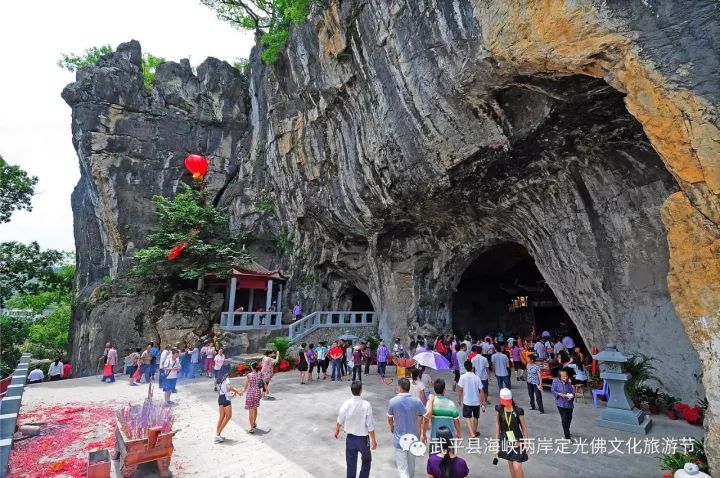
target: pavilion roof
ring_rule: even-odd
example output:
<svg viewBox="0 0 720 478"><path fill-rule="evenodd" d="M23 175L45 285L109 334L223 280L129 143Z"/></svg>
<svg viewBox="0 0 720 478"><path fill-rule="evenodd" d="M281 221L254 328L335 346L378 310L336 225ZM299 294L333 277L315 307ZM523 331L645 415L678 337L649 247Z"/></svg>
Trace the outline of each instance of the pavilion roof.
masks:
<svg viewBox="0 0 720 478"><path fill-rule="evenodd" d="M285 275L281 269L270 270L258 263L254 261L253 262L239 266L233 266L231 269L232 276L239 277L265 278L282 281L286 281L289 277ZM206 275L211 278L213 278L217 276L211 273Z"/></svg>

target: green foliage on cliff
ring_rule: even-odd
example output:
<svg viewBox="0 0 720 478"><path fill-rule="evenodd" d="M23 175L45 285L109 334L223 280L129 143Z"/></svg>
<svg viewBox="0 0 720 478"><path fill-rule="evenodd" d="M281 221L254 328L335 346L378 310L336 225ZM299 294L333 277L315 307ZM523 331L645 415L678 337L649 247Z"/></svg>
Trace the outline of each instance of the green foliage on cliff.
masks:
<svg viewBox="0 0 720 478"><path fill-rule="evenodd" d="M113 49L110 45L103 45L98 47L94 46L87 49L81 54L70 53L68 54L63 53L57 65L70 71L70 72L74 72L82 68L97 65L101 57L106 55L112 53Z"/></svg>
<svg viewBox="0 0 720 478"><path fill-rule="evenodd" d="M200 278L210 271L221 276L228 274L230 266L246 264L252 261L252 256L243 248L243 237L229 230L229 216L226 210L219 209L207 202L204 193L193 189L182 183L183 191L177 194L172 200L162 196L155 196L153 200L156 210L158 229L147 237L149 246L136 252L133 258L133 275L159 279L173 276L188 279ZM175 260L168 260L168 253L176 246L187 240L187 245Z"/></svg>
<svg viewBox="0 0 720 478"><path fill-rule="evenodd" d="M32 211L31 199L34 192L34 188L38 181L38 177L30 176L18 166L8 164L0 155L0 224L9 221L13 211L18 210Z"/></svg>
<svg viewBox="0 0 720 478"><path fill-rule="evenodd" d="M261 57L266 64L274 63L287 40L289 33L289 29L292 24L301 24L308 17L312 3L322 3L316 0L201 0L203 4L216 11L219 18L243 30L251 30L261 34L261 42L264 48Z"/></svg>
<svg viewBox="0 0 720 478"><path fill-rule="evenodd" d="M57 65L70 71L74 72L81 68L89 67L97 65L100 59L104 56L113 52L111 45L103 45L98 47L92 47L87 49L81 54L70 53L68 54L63 53ZM164 58L153 55L150 53L144 53L142 59L141 69L145 88L151 88L157 66L167 61Z"/></svg>

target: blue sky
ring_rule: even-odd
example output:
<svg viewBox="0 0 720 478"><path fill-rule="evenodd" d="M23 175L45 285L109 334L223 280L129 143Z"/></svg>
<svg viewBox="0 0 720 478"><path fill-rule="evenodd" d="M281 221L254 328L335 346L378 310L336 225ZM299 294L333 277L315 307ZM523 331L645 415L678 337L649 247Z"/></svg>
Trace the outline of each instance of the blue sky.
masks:
<svg viewBox="0 0 720 478"><path fill-rule="evenodd" d="M0 153L7 162L18 165L39 179L32 212L16 212L9 223L0 225L0 241L38 241L42 247L66 250L74 249L73 230L70 195L79 178L78 160L71 143L71 110L59 96L65 85L74 80L74 74L58 67L57 62L62 53L80 53L90 46L108 44L113 46L131 39L139 40L144 50L173 61L188 57L195 66L210 55L231 62L240 57L247 57L253 44L252 34L235 30L231 26L216 19L215 14L197 0L125 0L121 2L102 0L70 0L49 2L0 2L0 64L4 65L0 82Z"/></svg>

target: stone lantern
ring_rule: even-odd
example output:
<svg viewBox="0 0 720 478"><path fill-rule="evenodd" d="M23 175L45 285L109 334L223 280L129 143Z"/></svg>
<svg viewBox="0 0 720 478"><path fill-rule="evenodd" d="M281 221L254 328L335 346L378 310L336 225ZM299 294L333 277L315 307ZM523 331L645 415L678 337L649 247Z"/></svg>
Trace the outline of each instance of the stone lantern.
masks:
<svg viewBox="0 0 720 478"><path fill-rule="evenodd" d="M625 388L630 374L623 371L623 364L628 361L628 357L618 351L616 346L612 343L607 345L606 349L593 357L599 361L600 377L608 382L609 396L607 406L596 420L596 424L602 427L621 430L636 433L647 433L652 423L651 418L644 412L634 407L627 395Z"/></svg>

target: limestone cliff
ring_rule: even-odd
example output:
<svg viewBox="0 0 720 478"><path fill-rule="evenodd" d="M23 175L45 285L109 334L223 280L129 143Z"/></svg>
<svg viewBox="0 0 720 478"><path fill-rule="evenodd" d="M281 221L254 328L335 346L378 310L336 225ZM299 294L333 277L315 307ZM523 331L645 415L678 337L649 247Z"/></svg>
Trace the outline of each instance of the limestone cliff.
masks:
<svg viewBox="0 0 720 478"><path fill-rule="evenodd" d="M117 52L110 65L84 71L64 95L74 107L74 134L84 173L73 200L79 258L78 283L81 287L116 269L152 225L122 196L171 191L180 173L180 157L197 142L170 143L161 155L148 131L157 111L176 113L192 132L214 130L224 141L200 142L207 154L217 154L217 190L229 182L219 200L232 205L235 227L268 229L252 211L259 190L268 191L276 205L277 226L294 244L289 259L292 297L303 296L309 308L338 306L355 288L366 293L381 316L381 330L386 337L451 328L456 289L464 271L486 250L506 241L525 246L588 345L617 341L625 351L641 351L655 357L665 388L689 401L706 393L710 402L708 446L715 458L720 447L720 370L717 366L720 341L720 134L718 130L720 22L714 1L681 2L450 0L336 0L313 12L307 23L292 31L286 53L271 67L253 59L246 114L240 91L210 104L237 105L237 110L222 108L219 122L203 123L203 99L214 71L227 71L226 66L210 61L202 72L165 82L159 71L155 90L140 92L133 49ZM102 318L76 314L75 354L89 346L81 331ZM113 128L123 124L136 126L130 133L117 132L127 143L110 142ZM126 72L104 71L117 67L128 55ZM125 75L130 80L114 83L113 73ZM167 179L156 187L151 172ZM133 227L124 228L123 217L133 218ZM167 88L187 80L193 87ZM167 73L184 68L171 64Z"/></svg>

